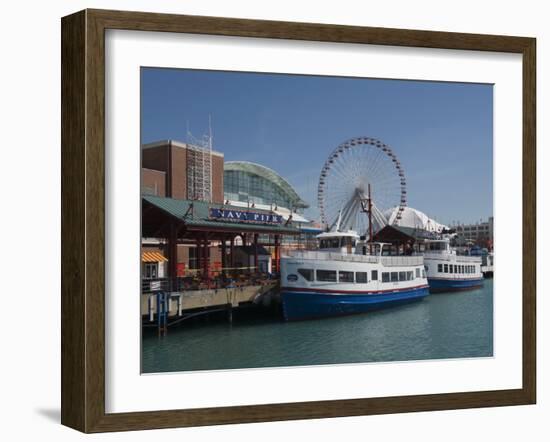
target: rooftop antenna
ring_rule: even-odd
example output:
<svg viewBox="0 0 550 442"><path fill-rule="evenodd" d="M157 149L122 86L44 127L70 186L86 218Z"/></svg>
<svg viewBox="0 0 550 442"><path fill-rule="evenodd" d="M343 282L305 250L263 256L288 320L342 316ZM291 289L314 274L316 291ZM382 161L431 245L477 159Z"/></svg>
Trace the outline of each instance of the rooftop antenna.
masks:
<svg viewBox="0 0 550 442"><path fill-rule="evenodd" d="M209 126L209 147L211 151L213 144L212 126L211 121L211 115L210 113L208 118Z"/></svg>

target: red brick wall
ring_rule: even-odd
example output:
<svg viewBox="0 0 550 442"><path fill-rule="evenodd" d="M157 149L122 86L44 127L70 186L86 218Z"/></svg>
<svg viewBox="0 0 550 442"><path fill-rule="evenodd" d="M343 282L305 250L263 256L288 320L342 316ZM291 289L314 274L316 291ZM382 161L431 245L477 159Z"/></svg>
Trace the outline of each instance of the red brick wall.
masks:
<svg viewBox="0 0 550 442"><path fill-rule="evenodd" d="M168 144L142 149L142 168L165 172L164 196L170 196L169 177L169 153Z"/></svg>
<svg viewBox="0 0 550 442"><path fill-rule="evenodd" d="M171 179L171 197L177 199L188 199L187 184L187 149L180 147L172 146L171 149L172 158Z"/></svg>
<svg viewBox="0 0 550 442"><path fill-rule="evenodd" d="M224 199L223 182L224 160L223 156L213 155L212 158L212 201L216 203L223 203Z"/></svg>
<svg viewBox="0 0 550 442"><path fill-rule="evenodd" d="M155 170L142 168L141 183L142 189L144 188L153 190L156 190L155 196L166 197L166 173L162 171Z"/></svg>
<svg viewBox="0 0 550 442"><path fill-rule="evenodd" d="M179 199L189 199L187 184L187 148L166 144L142 149L142 168L156 171L165 172L165 183L162 195L159 192L159 196L163 196ZM216 203L222 203L224 198L223 185L223 178L224 160L223 156L217 155L212 155L212 200ZM158 183L158 177L153 178L153 174L149 174L145 177L142 171L142 185L150 187L147 183Z"/></svg>

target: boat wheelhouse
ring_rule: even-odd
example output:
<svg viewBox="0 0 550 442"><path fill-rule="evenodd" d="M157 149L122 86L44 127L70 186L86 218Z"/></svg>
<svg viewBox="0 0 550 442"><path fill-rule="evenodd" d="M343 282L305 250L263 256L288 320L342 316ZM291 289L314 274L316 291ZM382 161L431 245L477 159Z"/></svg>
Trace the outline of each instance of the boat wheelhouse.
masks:
<svg viewBox="0 0 550 442"><path fill-rule="evenodd" d="M366 312L372 310L422 299L429 294L423 256L385 256L385 244L381 243L369 244L369 248L361 243L359 236L354 231L342 232L335 231L318 235L319 243L319 251L296 251L290 256L281 258L281 300L285 320L297 320ZM374 254L366 255L367 249L374 249Z"/></svg>
<svg viewBox="0 0 550 442"><path fill-rule="evenodd" d="M466 256L458 255L450 246L449 238L442 238L444 239L430 240L425 240L424 263L428 278L429 287L431 293L473 289L483 285L483 275L481 267L482 263L481 257L477 256Z"/></svg>

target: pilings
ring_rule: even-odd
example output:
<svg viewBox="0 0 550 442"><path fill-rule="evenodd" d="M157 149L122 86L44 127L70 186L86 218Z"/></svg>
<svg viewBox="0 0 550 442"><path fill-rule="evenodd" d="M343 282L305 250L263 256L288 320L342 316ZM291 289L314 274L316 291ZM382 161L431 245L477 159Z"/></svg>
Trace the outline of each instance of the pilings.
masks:
<svg viewBox="0 0 550 442"><path fill-rule="evenodd" d="M166 336L168 327L168 318L169 308L168 301L169 294L162 292L158 292L156 295L156 308L157 316L158 336Z"/></svg>
<svg viewBox="0 0 550 442"><path fill-rule="evenodd" d="M253 286L174 292L162 291L142 294L141 311L144 327L156 327L159 336L166 336L168 327L194 317L208 315L212 313L225 313L227 320L231 323L234 318L235 309L245 305L259 304L258 297L277 286L275 281L274 283Z"/></svg>

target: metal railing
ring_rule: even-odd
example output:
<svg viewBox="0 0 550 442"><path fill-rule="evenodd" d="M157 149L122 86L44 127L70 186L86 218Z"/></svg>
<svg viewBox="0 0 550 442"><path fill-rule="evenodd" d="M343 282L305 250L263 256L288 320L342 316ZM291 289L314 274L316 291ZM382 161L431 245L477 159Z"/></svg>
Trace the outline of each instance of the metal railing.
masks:
<svg viewBox="0 0 550 442"><path fill-rule="evenodd" d="M179 292L205 290L213 290L225 288L232 288L261 285L264 285L275 280L277 275L273 274L257 273L251 273L247 274L238 274L212 277L208 278L200 277L184 277L166 278L148 279L142 278L141 283L141 293L146 294L162 292Z"/></svg>
<svg viewBox="0 0 550 442"><path fill-rule="evenodd" d="M425 253L424 256L427 259L434 259L446 261L450 261L458 263L481 263L481 257L477 256L457 255L446 255L438 253Z"/></svg>
<svg viewBox="0 0 550 442"><path fill-rule="evenodd" d="M295 251L289 256L292 258L308 260L329 261L354 262L365 263L380 263L386 266L408 266L423 265L423 256L381 256L350 254L344 254L333 252L311 251Z"/></svg>

